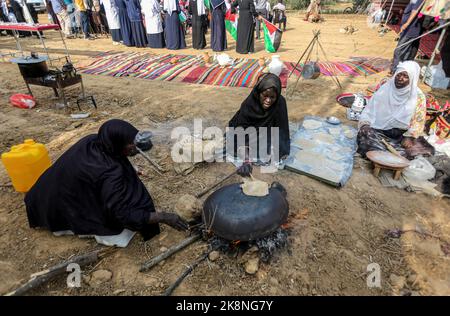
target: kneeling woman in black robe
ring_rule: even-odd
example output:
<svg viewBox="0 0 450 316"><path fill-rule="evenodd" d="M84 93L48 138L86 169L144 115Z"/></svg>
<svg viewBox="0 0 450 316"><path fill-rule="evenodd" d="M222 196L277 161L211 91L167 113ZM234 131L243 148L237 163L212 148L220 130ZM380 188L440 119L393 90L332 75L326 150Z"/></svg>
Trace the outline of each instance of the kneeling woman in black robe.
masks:
<svg viewBox="0 0 450 316"><path fill-rule="evenodd" d="M98 242L103 237L112 237L121 235L126 228L132 232L139 231L146 241L160 232L158 223L167 224L177 229L187 229L186 223L174 213L156 212L152 199L127 157L137 153L134 140L138 130L128 123L121 120L110 120L101 126L98 133L84 137L63 154L50 168L45 171L25 197L25 201L29 223L31 228L40 227L45 228L53 232L68 232L78 235L95 235Z"/></svg>
<svg viewBox="0 0 450 316"><path fill-rule="evenodd" d="M281 95L282 85L278 76L269 73L264 75L253 89L249 96L245 99L240 108L229 122L228 126L234 128L241 127L245 129L253 127L256 129L258 145L258 151L260 146L265 145L261 142L267 142L267 155L271 154L271 148L272 144L270 128L279 128L279 158L283 159L289 155L290 151L289 125L287 107L285 98ZM246 145L252 147L250 151L259 153L252 143L254 143L246 138ZM267 128L267 133L260 133L260 128ZM235 143L235 154L237 150L236 143ZM262 137L267 135L267 138Z"/></svg>

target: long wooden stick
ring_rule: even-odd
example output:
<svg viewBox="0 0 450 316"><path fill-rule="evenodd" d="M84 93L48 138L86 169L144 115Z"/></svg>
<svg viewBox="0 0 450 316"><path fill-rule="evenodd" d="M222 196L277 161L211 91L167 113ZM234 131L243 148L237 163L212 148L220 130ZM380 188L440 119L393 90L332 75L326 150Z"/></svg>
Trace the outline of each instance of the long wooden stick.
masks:
<svg viewBox="0 0 450 316"><path fill-rule="evenodd" d="M208 251L204 253L199 257L189 266L187 268L177 279L164 293L163 295L166 296L170 296L173 292L190 273L203 261L207 258L210 252L211 251Z"/></svg>
<svg viewBox="0 0 450 316"><path fill-rule="evenodd" d="M314 37L313 38L308 45L299 59L297 63L290 73L288 77L289 78L290 78L292 74L293 74L295 70L299 70L299 71L301 70L297 68L304 56L307 52L315 40L317 36L318 37L320 33L320 31L316 32L318 33L314 33ZM301 72L299 75L300 78L301 74Z"/></svg>
<svg viewBox="0 0 450 316"><path fill-rule="evenodd" d="M160 172L165 172L165 170L161 167L154 161L144 152L139 148L137 147L138 152L154 167L156 172L160 175L162 175L162 173Z"/></svg>
<svg viewBox="0 0 450 316"><path fill-rule="evenodd" d="M36 288L41 285L62 274L66 273L66 269L68 265L72 263L76 263L80 265L80 267L88 265L98 261L100 259L107 255L116 250L115 247L112 252L111 249L103 250L98 250L94 251L74 257L73 258L51 267L47 269L31 275L29 280L24 284L15 290L5 295L8 296L18 296L23 295L27 292L31 290Z"/></svg>
<svg viewBox="0 0 450 316"><path fill-rule="evenodd" d="M385 145L388 151L397 156L402 157L398 151L384 139L382 138L381 137L381 142Z"/></svg>
<svg viewBox="0 0 450 316"><path fill-rule="evenodd" d="M218 181L212 185L208 187L199 193L194 197L199 198L203 196L211 190L213 189L236 174L237 174L237 170L235 170L235 171L224 178Z"/></svg>
<svg viewBox="0 0 450 316"><path fill-rule="evenodd" d="M185 239L178 244L175 245L171 247L165 252L145 262L141 265L140 272L143 272L150 269L162 261L166 259L172 255L177 252L198 240L201 237L200 234L195 234Z"/></svg>

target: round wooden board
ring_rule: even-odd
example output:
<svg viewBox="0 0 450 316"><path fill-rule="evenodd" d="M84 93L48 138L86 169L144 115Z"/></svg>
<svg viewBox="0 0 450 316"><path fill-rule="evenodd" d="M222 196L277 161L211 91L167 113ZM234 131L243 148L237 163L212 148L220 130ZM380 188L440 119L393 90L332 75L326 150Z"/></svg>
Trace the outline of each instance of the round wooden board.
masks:
<svg viewBox="0 0 450 316"><path fill-rule="evenodd" d="M405 158L397 156L389 152L385 151L369 151L366 155L368 159L375 163L379 165L384 166L395 168L404 168L408 166L409 166L410 161Z"/></svg>

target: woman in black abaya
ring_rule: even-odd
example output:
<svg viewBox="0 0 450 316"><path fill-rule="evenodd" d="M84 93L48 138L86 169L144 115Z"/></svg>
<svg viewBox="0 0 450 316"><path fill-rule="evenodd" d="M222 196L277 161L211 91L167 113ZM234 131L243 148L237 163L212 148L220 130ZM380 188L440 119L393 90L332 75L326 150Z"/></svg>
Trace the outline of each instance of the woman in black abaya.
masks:
<svg viewBox="0 0 450 316"><path fill-rule="evenodd" d="M128 15L131 25L131 33L135 47L147 47L147 38L146 31L142 22L142 18L141 7L139 0L125 0Z"/></svg>
<svg viewBox="0 0 450 316"><path fill-rule="evenodd" d="M129 46L135 46L136 44L134 40L133 35L132 25L129 18L127 9L126 0L112 0L113 4L114 3L118 10L119 19L120 23L120 29L122 40L124 45Z"/></svg>
<svg viewBox="0 0 450 316"><path fill-rule="evenodd" d="M212 11L211 30L211 49L214 51L223 51L227 48L227 44L225 22L225 18L226 6L224 0L211 0Z"/></svg>
<svg viewBox="0 0 450 316"><path fill-rule="evenodd" d="M166 12L165 16L164 27L164 33L167 49L172 50L184 49L186 46L183 29L180 22L179 15L181 13L181 9L178 0L164 0L163 4L164 11Z"/></svg>
<svg viewBox="0 0 450 316"><path fill-rule="evenodd" d="M194 49L201 49L205 48L206 44L206 39L205 35L207 30L207 22L206 9L203 0L189 0L189 13L191 14L192 24L192 44Z"/></svg>
<svg viewBox="0 0 450 316"><path fill-rule="evenodd" d="M255 29L254 18L262 19L255 10L255 6L253 0L236 0L232 5L233 11L237 7L239 7L239 16L238 20L237 33L236 52L243 54L254 53L254 33Z"/></svg>
<svg viewBox="0 0 450 316"><path fill-rule="evenodd" d="M10 0L10 11L12 11L13 12L18 23L25 23L27 22L23 13L23 9L21 5L15 0ZM31 36L32 34L31 32L25 31L19 31L19 36L24 37Z"/></svg>
<svg viewBox="0 0 450 316"><path fill-rule="evenodd" d="M42 227L54 232L68 232L78 235L94 235L98 241L105 237L119 236L126 230L134 232L139 231L146 241L160 232L158 223L164 223L178 229L187 229L187 224L175 214L160 212L156 212L152 199L127 157L137 153L134 140L138 130L130 124L121 120L110 120L101 126L98 133L84 137L63 154L51 167L44 172L25 197L25 201L30 228Z"/></svg>
<svg viewBox="0 0 450 316"><path fill-rule="evenodd" d="M269 73L263 76L247 98L245 99L240 108L229 122L228 126L234 128L241 127L245 129L253 127L256 129L258 144L258 148L263 145L264 140L267 142L267 154L271 154L271 146L272 144L270 128L279 128L279 158L284 158L289 155L290 151L289 125L287 107L285 98L281 94L281 82L278 76ZM259 130L265 127L268 132L260 135ZM252 146L252 141L246 141L246 146ZM257 148L253 147L251 151L258 152ZM265 134L268 138L262 138Z"/></svg>

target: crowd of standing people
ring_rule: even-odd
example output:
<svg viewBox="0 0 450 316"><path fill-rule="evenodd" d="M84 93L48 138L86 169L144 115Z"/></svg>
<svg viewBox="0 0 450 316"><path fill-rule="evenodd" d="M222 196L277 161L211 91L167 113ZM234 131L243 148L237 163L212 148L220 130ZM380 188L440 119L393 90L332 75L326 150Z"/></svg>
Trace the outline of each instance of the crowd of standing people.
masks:
<svg viewBox="0 0 450 316"><path fill-rule="evenodd" d="M94 34L110 33L113 44L137 47L165 48L175 50L186 48L186 36L192 36L192 48L197 49L204 49L207 45L206 34L210 31L210 44L213 51L223 51L227 49L226 27L225 21L227 13L238 13L238 22L236 51L245 54L254 52L255 30L256 39L260 39L262 30L261 22L263 18L278 24L285 30L286 26L285 7L282 0L279 0L272 10L269 0L196 0L46 0L48 17L51 23L59 24L66 38L74 38L83 33L85 39L90 40L95 38ZM28 5L29 12L32 12L33 20L24 17L26 10L22 10L26 0L0 0L2 7L0 21L18 23L16 22L38 23L37 16L32 6Z"/></svg>
<svg viewBox="0 0 450 316"><path fill-rule="evenodd" d="M106 19L106 12L99 0L46 0L46 7L50 23L59 24L66 38L74 38L79 34L83 34L85 39L93 39L92 34L103 34L108 32L108 23ZM0 22L21 23L39 23L38 15L33 5L28 3L24 0L0 0ZM26 36L31 35L31 32L19 32L19 36Z"/></svg>

